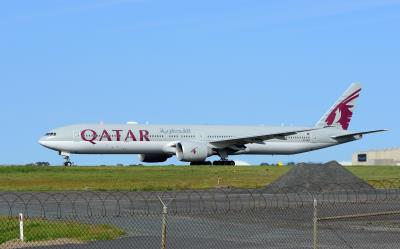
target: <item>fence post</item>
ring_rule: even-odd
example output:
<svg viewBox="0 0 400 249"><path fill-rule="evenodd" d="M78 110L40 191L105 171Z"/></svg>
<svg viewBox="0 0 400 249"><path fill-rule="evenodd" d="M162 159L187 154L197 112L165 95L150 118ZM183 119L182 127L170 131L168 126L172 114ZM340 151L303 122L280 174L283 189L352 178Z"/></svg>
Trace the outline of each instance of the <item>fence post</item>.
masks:
<svg viewBox="0 0 400 249"><path fill-rule="evenodd" d="M161 203L163 207L162 216L163 214L162 221L162 228L161 245L161 249L166 249L167 245L166 247L167 229L167 218L168 210L167 205L173 200L171 199L166 205L158 195L158 198Z"/></svg>
<svg viewBox="0 0 400 249"><path fill-rule="evenodd" d="M313 249L317 249L318 247L317 242L318 244L318 219L317 214L318 216L317 209L317 201L318 200L314 199L313 206Z"/></svg>
<svg viewBox="0 0 400 249"><path fill-rule="evenodd" d="M163 205L163 210L162 215L163 213L162 222L162 236L161 245L161 249L166 249L166 244L167 222L167 213L168 215L167 206L165 205Z"/></svg>
<svg viewBox="0 0 400 249"><path fill-rule="evenodd" d="M19 213L19 220L20 236L20 240L23 241L24 241L24 218L23 213Z"/></svg>

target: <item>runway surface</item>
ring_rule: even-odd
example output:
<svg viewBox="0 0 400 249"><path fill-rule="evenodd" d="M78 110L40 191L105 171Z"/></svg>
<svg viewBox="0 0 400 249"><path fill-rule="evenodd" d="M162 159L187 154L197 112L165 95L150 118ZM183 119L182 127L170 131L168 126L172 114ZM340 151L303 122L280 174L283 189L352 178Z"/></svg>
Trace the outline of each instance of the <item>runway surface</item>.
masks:
<svg viewBox="0 0 400 249"><path fill-rule="evenodd" d="M15 217L20 210L31 217L44 217L48 219L76 220L84 223L109 224L125 229L126 235L122 238L111 241L100 241L77 245L65 245L40 248L160 248L161 238L161 206L158 197L166 201L173 199L169 205L168 224L168 248L310 248L312 244L313 218L313 199L318 199L318 217L325 217L395 211L400 211L400 201L397 190L380 190L346 191L314 194L308 193L272 193L250 190L210 190L206 191L183 191L130 193L126 192L72 192L46 193L40 192L18 193L4 192L0 193L0 214ZM394 248L400 246L398 239L400 232L400 214L319 222L319 248Z"/></svg>
<svg viewBox="0 0 400 249"><path fill-rule="evenodd" d="M400 201L400 189L362 190L347 190L327 192L302 192L292 193L271 192L266 190L234 189L212 189L210 190L182 191L152 192L89 192L85 191L63 192L0 192L0 215L16 216L19 212L23 212L28 216L61 217L118 216L140 214L160 214L162 209L160 201L169 202L169 213L177 214L234 211L267 208L294 208L310 204L315 199L320 203L376 203L392 201Z"/></svg>

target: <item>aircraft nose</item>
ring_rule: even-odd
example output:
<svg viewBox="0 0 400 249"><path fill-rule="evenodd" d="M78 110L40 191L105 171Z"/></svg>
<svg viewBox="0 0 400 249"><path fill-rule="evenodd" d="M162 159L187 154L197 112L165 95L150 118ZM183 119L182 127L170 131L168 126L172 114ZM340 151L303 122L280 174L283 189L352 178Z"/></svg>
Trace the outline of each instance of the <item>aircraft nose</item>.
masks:
<svg viewBox="0 0 400 249"><path fill-rule="evenodd" d="M52 131L47 133L38 140L38 143L43 146L50 149L55 149L56 147L55 139L56 137L56 132Z"/></svg>
<svg viewBox="0 0 400 249"><path fill-rule="evenodd" d="M41 137L38 141L39 144L45 147L49 148L51 146L51 142L48 137L44 136L45 137Z"/></svg>
<svg viewBox="0 0 400 249"><path fill-rule="evenodd" d="M38 141L39 144L43 146L45 146L45 138L43 137L41 137Z"/></svg>

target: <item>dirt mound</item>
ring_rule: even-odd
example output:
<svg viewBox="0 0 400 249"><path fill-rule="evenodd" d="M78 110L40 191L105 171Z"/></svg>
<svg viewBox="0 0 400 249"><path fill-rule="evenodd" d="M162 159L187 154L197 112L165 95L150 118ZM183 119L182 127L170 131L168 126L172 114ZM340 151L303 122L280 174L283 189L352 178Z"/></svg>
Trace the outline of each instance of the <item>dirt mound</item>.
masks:
<svg viewBox="0 0 400 249"><path fill-rule="evenodd" d="M374 189L372 186L354 175L337 162L335 160L324 164L300 164L296 166L286 174L281 177L266 187L267 192L314 192L329 191L352 190L370 190Z"/></svg>

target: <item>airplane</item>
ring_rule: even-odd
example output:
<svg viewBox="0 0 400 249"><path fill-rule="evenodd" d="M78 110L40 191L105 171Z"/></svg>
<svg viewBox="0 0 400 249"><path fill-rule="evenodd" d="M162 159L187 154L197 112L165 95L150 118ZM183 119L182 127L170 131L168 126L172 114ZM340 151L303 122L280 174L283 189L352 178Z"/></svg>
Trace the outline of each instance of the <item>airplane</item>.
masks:
<svg viewBox="0 0 400 249"><path fill-rule="evenodd" d="M228 160L228 156L245 154L262 155L289 155L312 151L358 140L366 134L387 131L385 130L376 130L356 132L348 132L356 101L360 97L361 84L353 83L313 127L258 126L189 125L153 125L130 122L126 124L77 124L54 129L46 133L38 142L43 146L56 151L63 157L65 166L72 166L70 159L71 154L139 154L140 161L147 163L155 163L164 162L174 155L179 161L188 162L192 165L235 165L234 161ZM215 155L219 156L220 160L211 162L206 159Z"/></svg>

